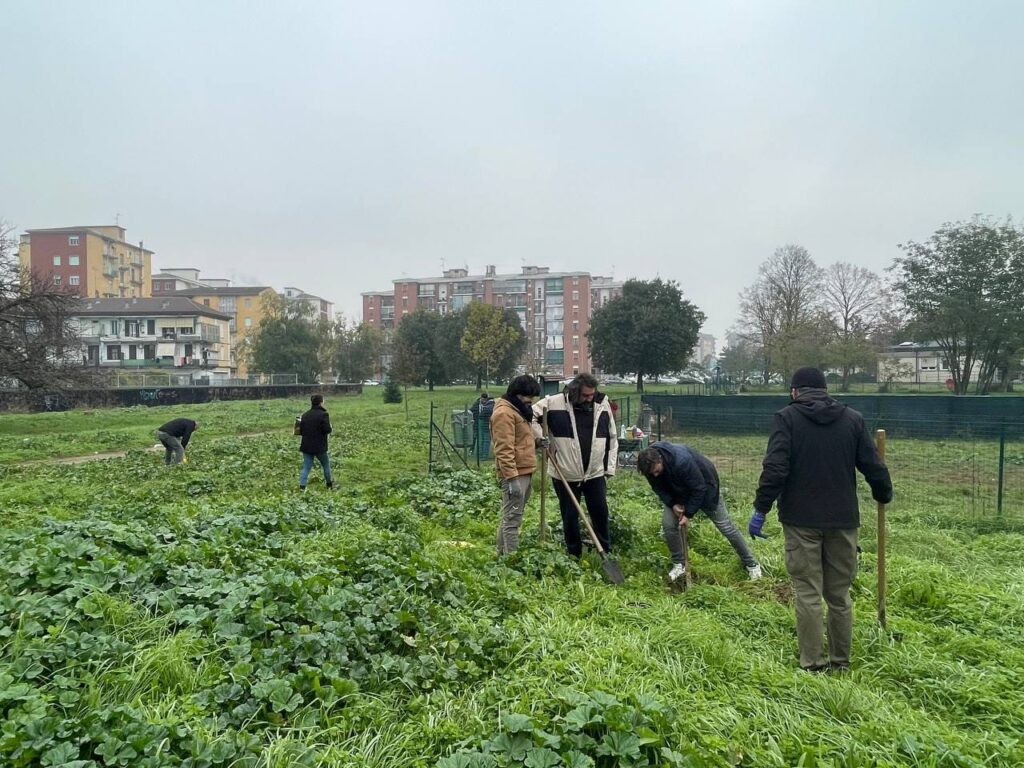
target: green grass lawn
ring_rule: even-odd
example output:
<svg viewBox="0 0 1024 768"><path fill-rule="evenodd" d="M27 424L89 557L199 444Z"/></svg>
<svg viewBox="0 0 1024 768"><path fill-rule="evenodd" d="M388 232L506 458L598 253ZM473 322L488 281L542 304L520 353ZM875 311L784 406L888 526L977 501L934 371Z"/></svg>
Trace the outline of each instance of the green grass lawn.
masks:
<svg viewBox="0 0 1024 768"><path fill-rule="evenodd" d="M410 391L406 404L384 405L376 388L358 397L327 399L335 429L330 448L339 490L330 495L316 478L303 496L296 492L299 457L290 424L306 403L294 400L0 416L0 765L9 766L515 766L1016 766L1024 764L1024 603L1024 526L965 513L949 473L899 475L900 462L916 452L935 463L944 449L907 440L890 450L898 499L889 510L889 632L876 626L874 507L864 494L861 572L855 585L855 669L846 677L814 676L798 670L790 596L774 514L757 549L768 576L751 584L729 546L706 520L691 535L696 585L684 595L666 591L667 552L659 537L660 510L644 481L623 472L610 485L615 555L628 577L624 587L608 586L592 556L577 564L562 554L554 494L547 494L547 541L538 539L538 493L530 503L520 552L498 563L492 550L500 496L491 469L426 475L429 402L442 414L473 401L473 390ZM727 503L736 520L746 522L766 435L722 438L694 435L687 440L719 461ZM150 448L156 426L178 415L199 420L186 465L168 469ZM64 466L22 461L126 449L126 457Z"/></svg>

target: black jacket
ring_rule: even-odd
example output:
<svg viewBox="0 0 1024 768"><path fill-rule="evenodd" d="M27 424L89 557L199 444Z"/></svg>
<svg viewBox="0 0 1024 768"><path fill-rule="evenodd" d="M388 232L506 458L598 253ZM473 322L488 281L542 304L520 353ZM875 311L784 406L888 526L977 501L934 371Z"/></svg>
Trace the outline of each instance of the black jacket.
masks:
<svg viewBox="0 0 1024 768"><path fill-rule="evenodd" d="M190 439L191 435L196 430L196 421L184 418L179 418L166 423L159 428L160 431L178 438L183 448L186 447Z"/></svg>
<svg viewBox="0 0 1024 768"><path fill-rule="evenodd" d="M832 398L823 390L811 390L800 395L786 407L776 413L754 504L756 510L767 514L774 501L778 501L780 522L796 526L815 528L857 528L860 524L857 491L856 469L864 475L877 502L888 503L892 498L892 484L888 469L877 453L861 414Z"/></svg>
<svg viewBox="0 0 1024 768"><path fill-rule="evenodd" d="M301 416L300 427L301 440L300 451L305 454L318 455L328 450L328 436L332 431L328 413L322 406L313 406Z"/></svg>
<svg viewBox="0 0 1024 768"><path fill-rule="evenodd" d="M661 441L652 444L662 458L663 472L656 478L648 476L648 482L661 501L667 506L682 505L688 518L692 518L700 510L713 511L718 507L720 496L720 483L716 468L711 461L697 451L685 445Z"/></svg>

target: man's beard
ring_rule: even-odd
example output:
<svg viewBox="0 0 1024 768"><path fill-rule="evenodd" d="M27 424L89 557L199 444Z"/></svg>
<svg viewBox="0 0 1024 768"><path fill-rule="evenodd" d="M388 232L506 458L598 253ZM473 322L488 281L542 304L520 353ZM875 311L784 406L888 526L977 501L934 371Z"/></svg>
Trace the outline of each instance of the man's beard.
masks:
<svg viewBox="0 0 1024 768"><path fill-rule="evenodd" d="M584 401L576 404L575 407L578 409L589 412L593 412L594 408L594 403L591 401Z"/></svg>

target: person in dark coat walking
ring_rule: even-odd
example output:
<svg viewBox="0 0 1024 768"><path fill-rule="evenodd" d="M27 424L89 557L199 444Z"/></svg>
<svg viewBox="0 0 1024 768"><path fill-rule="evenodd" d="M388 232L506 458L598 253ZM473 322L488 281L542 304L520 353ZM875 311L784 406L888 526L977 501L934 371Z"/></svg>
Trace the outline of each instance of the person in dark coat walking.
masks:
<svg viewBox="0 0 1024 768"><path fill-rule="evenodd" d="M751 548L729 516L721 495L718 473L713 463L695 449L685 445L659 441L640 452L637 461L638 471L646 477L652 489L664 505L662 524L663 534L670 551L673 565L669 573L669 581L675 581L685 574L680 527L687 525L698 512L704 512L733 547L752 581L762 577L761 568Z"/></svg>
<svg viewBox="0 0 1024 768"><path fill-rule="evenodd" d="M752 537L761 536L767 514L776 500L785 538L785 564L794 586L797 630L801 667L811 672L848 670L852 641L852 603L849 592L857 568L857 536L860 523L856 471L864 475L877 502L888 503L893 498L890 473L878 454L860 413L828 396L825 377L818 368L806 367L797 370L790 381L792 402L774 415L773 430L768 444L748 530ZM822 596L828 606L828 659L823 655L823 629Z"/></svg>
<svg viewBox="0 0 1024 768"><path fill-rule="evenodd" d="M186 448L192 435L199 425L193 420L182 418L178 418L163 424L156 432L156 437L165 448L165 465L178 464L183 463Z"/></svg>
<svg viewBox="0 0 1024 768"><path fill-rule="evenodd" d="M300 491L305 491L309 475L315 458L322 467L326 488L333 489L333 482L328 453L328 436L332 431L329 415L323 406L323 395L314 393L311 397L311 408L300 417L299 430L301 437L300 450L303 455L303 462L299 481Z"/></svg>

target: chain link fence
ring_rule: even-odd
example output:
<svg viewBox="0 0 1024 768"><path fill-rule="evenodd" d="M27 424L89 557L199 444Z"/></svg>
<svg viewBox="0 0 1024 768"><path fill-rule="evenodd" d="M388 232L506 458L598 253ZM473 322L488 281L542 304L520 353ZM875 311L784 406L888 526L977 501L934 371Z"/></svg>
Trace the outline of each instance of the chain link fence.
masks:
<svg viewBox="0 0 1024 768"><path fill-rule="evenodd" d="M892 474L898 499L926 508L932 506L973 516L1024 523L1024 420L978 415L967 417L920 412L902 415L865 413L865 421L873 436L878 429L886 430L886 461ZM772 424L772 414L786 402L770 409L751 410L740 396L735 398L736 407L713 401L725 398L644 397L636 423L650 435L650 441L660 439L689 444L713 460L726 486L755 489Z"/></svg>

